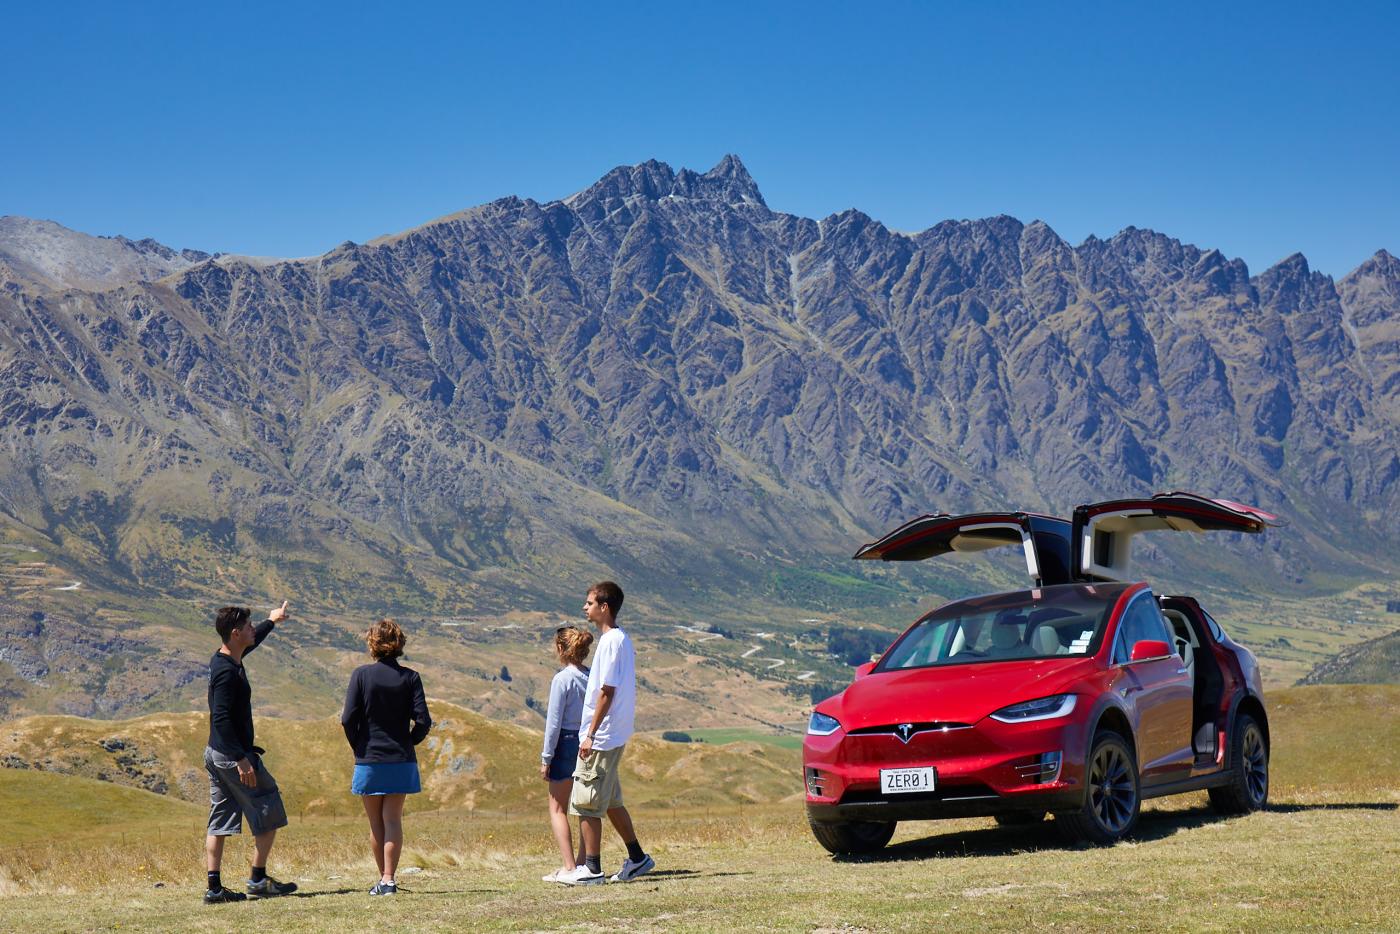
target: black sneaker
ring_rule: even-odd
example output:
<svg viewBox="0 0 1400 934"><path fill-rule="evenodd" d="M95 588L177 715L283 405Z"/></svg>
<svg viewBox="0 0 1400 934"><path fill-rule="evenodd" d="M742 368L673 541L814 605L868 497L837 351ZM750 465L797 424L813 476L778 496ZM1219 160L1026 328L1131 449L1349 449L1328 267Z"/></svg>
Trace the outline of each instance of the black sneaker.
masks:
<svg viewBox="0 0 1400 934"><path fill-rule="evenodd" d="M297 891L297 883L281 883L269 876L258 882L248 881L246 888L248 898L266 898L286 895Z"/></svg>
<svg viewBox="0 0 1400 934"><path fill-rule="evenodd" d="M368 893L370 896L397 895L397 887L395 882L385 882L381 880L370 889Z"/></svg>
<svg viewBox="0 0 1400 934"><path fill-rule="evenodd" d="M228 902L240 902L246 900L247 896L242 893L233 891L223 887L217 890L206 890L203 897L204 904L216 904Z"/></svg>

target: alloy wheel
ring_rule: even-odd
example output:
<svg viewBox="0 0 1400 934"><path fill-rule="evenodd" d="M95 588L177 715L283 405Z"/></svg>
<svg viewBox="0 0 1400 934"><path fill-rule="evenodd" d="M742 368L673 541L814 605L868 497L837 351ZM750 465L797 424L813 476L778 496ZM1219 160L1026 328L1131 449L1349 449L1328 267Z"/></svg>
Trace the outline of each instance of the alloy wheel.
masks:
<svg viewBox="0 0 1400 934"><path fill-rule="evenodd" d="M1121 750L1113 745L1105 744L1097 750L1092 762L1089 779L1090 787L1090 799L1092 811L1103 828L1114 835L1122 832L1130 822L1136 806L1136 793L1131 772L1132 764Z"/></svg>
<svg viewBox="0 0 1400 934"><path fill-rule="evenodd" d="M1265 800L1268 784L1268 769L1266 748L1261 733L1256 725L1250 723L1243 738L1242 753L1246 786L1251 801L1256 808Z"/></svg>

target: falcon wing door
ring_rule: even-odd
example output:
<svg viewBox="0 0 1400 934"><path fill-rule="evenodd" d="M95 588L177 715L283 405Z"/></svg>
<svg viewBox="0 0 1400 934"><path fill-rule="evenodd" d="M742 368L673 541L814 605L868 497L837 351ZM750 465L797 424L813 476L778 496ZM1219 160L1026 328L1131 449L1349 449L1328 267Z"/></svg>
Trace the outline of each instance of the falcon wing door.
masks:
<svg viewBox="0 0 1400 934"><path fill-rule="evenodd" d="M1157 530L1194 532L1221 531L1256 533L1279 523L1278 517L1253 507L1221 499L1212 499L1189 493L1174 492L1155 495L1149 498L1117 500L1078 506L1074 511L1073 530L1075 578L1082 580L1128 580L1130 565L1131 540L1138 532Z"/></svg>
<svg viewBox="0 0 1400 934"><path fill-rule="evenodd" d="M854 559L896 561L916 561L953 552L977 552L1005 546L1021 546L1026 559L1028 573L1036 585L1047 585L1070 582L1071 525L1062 519L1023 513L975 513L955 516L945 514L927 515L906 523L880 539L864 546L855 553Z"/></svg>

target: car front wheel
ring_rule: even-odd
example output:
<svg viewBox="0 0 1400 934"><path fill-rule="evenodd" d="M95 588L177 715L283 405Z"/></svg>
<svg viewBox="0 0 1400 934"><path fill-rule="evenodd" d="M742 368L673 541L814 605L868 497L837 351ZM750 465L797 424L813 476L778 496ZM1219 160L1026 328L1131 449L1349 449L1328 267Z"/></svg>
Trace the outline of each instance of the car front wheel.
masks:
<svg viewBox="0 0 1400 934"><path fill-rule="evenodd" d="M1127 741L1115 731L1101 731L1096 734L1086 765L1086 786L1083 804L1075 811L1056 814L1056 824L1061 833L1071 841L1105 845L1116 843L1130 832L1136 824L1140 810L1139 778L1133 753Z"/></svg>
<svg viewBox="0 0 1400 934"><path fill-rule="evenodd" d="M847 822L829 823L809 821L813 835L824 848L834 855L858 855L874 853L882 849L890 841L896 827L896 822Z"/></svg>
<svg viewBox="0 0 1400 934"><path fill-rule="evenodd" d="M1269 780L1268 748L1262 730L1250 714L1239 714L1233 731L1229 750L1230 760L1230 782L1226 785L1210 789L1209 796L1212 806L1218 811L1228 814L1242 814L1262 808L1267 800Z"/></svg>

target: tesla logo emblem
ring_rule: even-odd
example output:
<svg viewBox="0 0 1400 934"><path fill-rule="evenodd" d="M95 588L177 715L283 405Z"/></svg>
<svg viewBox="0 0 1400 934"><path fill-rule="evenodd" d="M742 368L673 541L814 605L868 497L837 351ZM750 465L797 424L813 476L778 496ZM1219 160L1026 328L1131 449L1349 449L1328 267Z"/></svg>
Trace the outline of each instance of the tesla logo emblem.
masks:
<svg viewBox="0 0 1400 934"><path fill-rule="evenodd" d="M914 725L910 723L902 723L897 725L896 729L896 733L903 743L907 744L914 732Z"/></svg>

